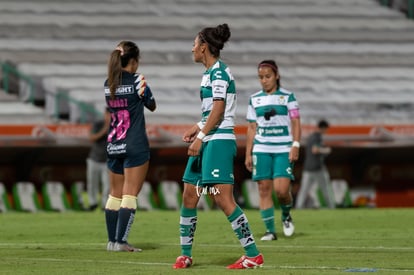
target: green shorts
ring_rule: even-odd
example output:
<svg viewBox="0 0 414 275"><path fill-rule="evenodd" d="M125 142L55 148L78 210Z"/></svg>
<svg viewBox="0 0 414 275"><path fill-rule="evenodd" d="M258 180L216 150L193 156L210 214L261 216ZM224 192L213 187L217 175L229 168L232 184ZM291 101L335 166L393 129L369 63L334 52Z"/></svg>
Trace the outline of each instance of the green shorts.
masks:
<svg viewBox="0 0 414 275"><path fill-rule="evenodd" d="M183 177L183 182L201 186L205 186L217 184L234 184L234 161L237 150L236 140L211 140L203 143L199 156L190 156L187 163Z"/></svg>
<svg viewBox="0 0 414 275"><path fill-rule="evenodd" d="M252 179L255 181L268 179L283 178L289 178L294 181L293 168L294 164L289 161L289 153L253 153L253 168Z"/></svg>

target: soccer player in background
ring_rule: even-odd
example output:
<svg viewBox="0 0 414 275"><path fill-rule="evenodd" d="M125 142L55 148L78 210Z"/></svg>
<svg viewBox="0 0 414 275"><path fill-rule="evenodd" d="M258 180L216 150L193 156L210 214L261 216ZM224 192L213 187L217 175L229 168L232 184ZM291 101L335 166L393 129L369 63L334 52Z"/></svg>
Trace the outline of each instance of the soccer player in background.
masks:
<svg viewBox="0 0 414 275"><path fill-rule="evenodd" d="M110 121L110 114L108 108L105 108L104 116L93 123L92 129L89 138L92 143L86 162L86 166L87 190L89 202L89 206L87 210L91 211L95 210L98 206L102 209L104 209L109 193L109 179L107 163L107 154L106 149L107 141L107 137ZM98 202L99 194L101 192L101 198Z"/></svg>
<svg viewBox="0 0 414 275"><path fill-rule="evenodd" d="M140 52L138 47L133 41L122 41L111 53L108 64L108 77L105 83L105 95L107 106L111 114L111 118L107 142L108 163L110 182L110 192L105 209L106 224L108 236L107 251L121 251L138 252L142 250L134 247L127 242L128 237L134 218L137 206L137 196L143 184L148 170L150 155L149 141L146 133L144 111L144 107L153 112L156 108L156 103L151 91L143 75L136 72L139 64Z"/></svg>
<svg viewBox="0 0 414 275"><path fill-rule="evenodd" d="M299 106L294 94L280 86L280 76L278 66L274 60L264 60L258 64L258 76L262 89L250 96L246 118L248 122L245 161L245 165L248 171L252 172L253 180L258 182L260 214L267 230L261 240L266 241L276 240L277 238L274 214L274 206L272 195L274 189L280 205L284 236L291 236L294 232L294 226L290 212L293 202L291 191L291 182L294 178L293 171L294 162L299 159L299 152L301 133Z"/></svg>
<svg viewBox="0 0 414 275"><path fill-rule="evenodd" d="M234 131L234 120L236 104L236 90L234 78L229 68L220 58L220 51L229 39L231 34L227 24L222 24L215 27L204 28L195 38L192 50L193 58L196 63L202 63L206 69L201 80L200 96L202 103L201 109L202 117L200 121L184 133L182 138L184 142L190 143L188 150L189 157L183 177L184 186L183 195L183 202L180 212L180 233L181 253L172 267L177 269L190 267L192 263L192 246L197 223L197 205L201 188L214 188L213 197L216 203L225 214L245 251L245 255L226 268L233 269L242 269L260 267L263 263L263 256L259 252L257 248L245 214L235 201L233 194L234 174L234 160L236 152L236 141Z"/></svg>
<svg viewBox="0 0 414 275"><path fill-rule="evenodd" d="M335 200L333 196L332 187L330 181L330 176L325 164L325 159L331 152L331 148L323 144L323 136L329 128L329 123L325 120L320 120L317 125L317 130L315 131L307 138L306 145L305 157L300 188L297 195L295 207L299 209L304 208L308 197L312 199L311 206L315 208L321 206L317 200L317 194L311 194L311 190L318 190L311 187L315 185L321 190L328 208L335 209Z"/></svg>

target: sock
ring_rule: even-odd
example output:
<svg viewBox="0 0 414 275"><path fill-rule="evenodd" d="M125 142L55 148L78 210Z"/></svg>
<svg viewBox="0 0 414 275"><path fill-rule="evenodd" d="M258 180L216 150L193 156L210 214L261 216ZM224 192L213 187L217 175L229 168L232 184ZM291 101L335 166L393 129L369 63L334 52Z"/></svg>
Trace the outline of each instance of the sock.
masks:
<svg viewBox="0 0 414 275"><path fill-rule="evenodd" d="M127 195L123 195L122 198L121 206L119 211L117 231L117 242L122 243L127 243L128 236L135 217L136 210L137 204L137 200L136 196Z"/></svg>
<svg viewBox="0 0 414 275"><path fill-rule="evenodd" d="M120 207L121 203L121 199L109 195L105 208L105 216L107 231L108 237L108 241L115 242L116 242L116 233L118 217Z"/></svg>
<svg viewBox="0 0 414 275"><path fill-rule="evenodd" d="M282 212L282 221L285 221L290 215L290 211L292 207L292 203L288 204L282 204L280 205Z"/></svg>
<svg viewBox="0 0 414 275"><path fill-rule="evenodd" d="M192 257L192 247L197 221L197 208L186 208L182 205L180 212L180 235L181 255Z"/></svg>
<svg viewBox="0 0 414 275"><path fill-rule="evenodd" d="M265 210L260 210L261 217L265 225L267 233L268 232L276 233L276 232L274 220L274 208L272 207L273 208L263 209Z"/></svg>
<svg viewBox="0 0 414 275"><path fill-rule="evenodd" d="M227 217L231 224L232 228L239 240L241 244L245 251L247 257L254 257L260 254L258 250L255 243L254 238L250 230L247 218L240 207L236 205L236 207L232 214Z"/></svg>

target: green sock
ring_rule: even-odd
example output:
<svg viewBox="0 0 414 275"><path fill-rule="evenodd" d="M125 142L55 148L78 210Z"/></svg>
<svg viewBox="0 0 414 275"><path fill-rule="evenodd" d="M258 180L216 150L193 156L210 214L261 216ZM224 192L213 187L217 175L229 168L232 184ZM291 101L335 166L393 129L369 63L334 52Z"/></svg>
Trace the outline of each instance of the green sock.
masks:
<svg viewBox="0 0 414 275"><path fill-rule="evenodd" d="M192 247L197 221L197 208L186 208L182 206L180 212L180 237L181 251L181 255L192 257Z"/></svg>
<svg viewBox="0 0 414 275"><path fill-rule="evenodd" d="M251 257L256 257L259 253L255 243L254 238L250 230L247 218L240 207L238 205L231 215L227 217L231 224L232 228L239 240L246 253L246 256Z"/></svg>
<svg viewBox="0 0 414 275"><path fill-rule="evenodd" d="M281 204L280 206L282 211L282 221L284 221L289 217L291 208L292 208L292 204L285 205Z"/></svg>
<svg viewBox="0 0 414 275"><path fill-rule="evenodd" d="M268 232L276 233L276 230L274 220L274 209L272 206L271 208L260 210L261 217L265 225L267 233Z"/></svg>

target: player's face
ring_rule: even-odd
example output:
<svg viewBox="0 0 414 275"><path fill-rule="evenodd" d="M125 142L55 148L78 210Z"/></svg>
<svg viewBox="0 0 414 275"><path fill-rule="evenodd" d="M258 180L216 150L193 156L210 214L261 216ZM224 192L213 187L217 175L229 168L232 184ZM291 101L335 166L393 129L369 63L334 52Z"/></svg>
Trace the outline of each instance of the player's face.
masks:
<svg viewBox="0 0 414 275"><path fill-rule="evenodd" d="M258 76L260 83L262 87L265 92L270 93L275 91L277 87L277 80L279 76L269 67L263 66L258 68Z"/></svg>
<svg viewBox="0 0 414 275"><path fill-rule="evenodd" d="M193 61L198 63L203 61L204 54L205 48L205 44L201 43L198 36L194 39L193 49L192 47L193 59Z"/></svg>

